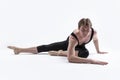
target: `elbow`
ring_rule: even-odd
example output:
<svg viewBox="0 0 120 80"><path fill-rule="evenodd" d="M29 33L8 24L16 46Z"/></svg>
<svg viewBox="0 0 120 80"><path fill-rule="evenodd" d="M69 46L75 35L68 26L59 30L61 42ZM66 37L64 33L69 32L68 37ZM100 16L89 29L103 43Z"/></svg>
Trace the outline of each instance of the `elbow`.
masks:
<svg viewBox="0 0 120 80"><path fill-rule="evenodd" d="M71 58L68 58L68 62L71 63L73 62Z"/></svg>
<svg viewBox="0 0 120 80"><path fill-rule="evenodd" d="M68 59L69 64L70 63L74 63L74 57L73 56L69 56Z"/></svg>

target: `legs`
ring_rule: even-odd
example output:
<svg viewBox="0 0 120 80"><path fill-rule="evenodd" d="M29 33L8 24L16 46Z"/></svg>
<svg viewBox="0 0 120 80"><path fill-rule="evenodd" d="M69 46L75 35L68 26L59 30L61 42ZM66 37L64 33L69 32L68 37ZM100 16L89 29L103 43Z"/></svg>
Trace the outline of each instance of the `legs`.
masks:
<svg viewBox="0 0 120 80"><path fill-rule="evenodd" d="M36 54L40 52L44 52L53 51L66 50L67 50L68 43L67 39L66 41L58 42L46 45L43 45L35 47L25 48L21 48L13 46L8 46L8 48L13 49L15 54L18 54L24 52Z"/></svg>
<svg viewBox="0 0 120 80"><path fill-rule="evenodd" d="M67 51L60 50L58 51L49 51L48 53L52 56L65 56L66 57L68 53ZM77 56L78 55L78 51L75 51L75 55Z"/></svg>
<svg viewBox="0 0 120 80"><path fill-rule="evenodd" d="M8 46L8 48L14 50L14 51L15 54L19 54L23 52L31 53L35 54L39 53L38 52L36 47L25 48L21 48L13 46ZM58 51L49 51L48 53L52 56L65 56L66 57L68 53L67 51L60 50ZM78 55L78 51L76 51L76 55Z"/></svg>
<svg viewBox="0 0 120 80"><path fill-rule="evenodd" d="M67 56L67 51L60 50L58 51L49 51L48 53L52 56Z"/></svg>
<svg viewBox="0 0 120 80"><path fill-rule="evenodd" d="M20 54L18 53L25 52L30 53L37 54L38 52L36 47L24 48L20 48L13 46L8 46L9 49L13 49L15 54Z"/></svg>
<svg viewBox="0 0 120 80"><path fill-rule="evenodd" d="M37 51L37 48L36 47L26 48L20 48L13 46L8 46L8 48L14 50L14 51L15 54L19 54L23 52L26 52L35 54L39 53ZM60 50L58 51L49 51L48 53L52 56L67 56L67 51Z"/></svg>
<svg viewBox="0 0 120 80"><path fill-rule="evenodd" d="M80 57L87 58L89 55L89 51L84 47L80 49L79 48L78 56Z"/></svg>
<svg viewBox="0 0 120 80"><path fill-rule="evenodd" d="M63 41L50 44L46 45L42 45L37 47L38 52L42 52L55 51L63 50L67 50L68 45L68 41L66 40L67 41Z"/></svg>

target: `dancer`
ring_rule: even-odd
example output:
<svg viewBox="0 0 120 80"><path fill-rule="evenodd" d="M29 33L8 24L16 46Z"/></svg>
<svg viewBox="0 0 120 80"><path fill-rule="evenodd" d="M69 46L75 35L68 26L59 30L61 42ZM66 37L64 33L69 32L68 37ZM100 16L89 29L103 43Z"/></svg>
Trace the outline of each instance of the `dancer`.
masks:
<svg viewBox="0 0 120 80"><path fill-rule="evenodd" d="M52 43L47 45L42 45L34 47L26 48L22 48L14 46L8 46L8 48L13 49L15 54L19 54L23 52L36 54L42 52L48 52L50 55L55 56L66 56L69 62L76 63L87 63L94 64L105 65L109 63L102 61L100 61L86 58L89 56L89 52L85 46L87 44L92 40L93 40L97 53L103 54L108 52L101 52L99 49L99 45L97 36L97 32L92 28L92 24L89 18L82 18L78 23L78 28L73 31L68 37L66 40L59 42Z"/></svg>

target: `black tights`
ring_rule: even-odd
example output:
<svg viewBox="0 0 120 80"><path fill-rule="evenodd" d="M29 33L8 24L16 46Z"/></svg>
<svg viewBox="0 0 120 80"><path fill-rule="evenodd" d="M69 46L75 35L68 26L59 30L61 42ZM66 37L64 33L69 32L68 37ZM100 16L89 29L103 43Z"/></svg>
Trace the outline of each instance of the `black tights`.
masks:
<svg viewBox="0 0 120 80"><path fill-rule="evenodd" d="M54 51L63 50L63 51L67 50L68 44L68 38L67 40L59 42L56 42L51 44L45 45L37 46L37 51L39 52L43 52ZM84 47L86 46L81 46L77 45L75 48L75 50L76 50L80 51L78 52L78 56L81 57L87 58L89 54L88 50Z"/></svg>

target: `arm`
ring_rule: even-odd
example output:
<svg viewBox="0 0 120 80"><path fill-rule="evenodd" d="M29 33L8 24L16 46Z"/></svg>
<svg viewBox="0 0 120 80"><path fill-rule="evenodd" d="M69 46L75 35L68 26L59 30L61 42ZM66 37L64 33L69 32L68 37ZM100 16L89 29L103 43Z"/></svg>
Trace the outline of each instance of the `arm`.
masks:
<svg viewBox="0 0 120 80"><path fill-rule="evenodd" d="M99 44L98 40L97 33L98 32L94 31L93 40L93 42L97 52L98 53L103 54L108 52L101 52L99 49Z"/></svg>
<svg viewBox="0 0 120 80"><path fill-rule="evenodd" d="M109 64L107 62L99 61L85 58L80 58L82 57L75 56L75 46L77 45L77 41L71 36L69 37L69 41L68 50L67 48L68 53L67 58L68 56L68 61L74 63L86 63L95 64L104 65Z"/></svg>

